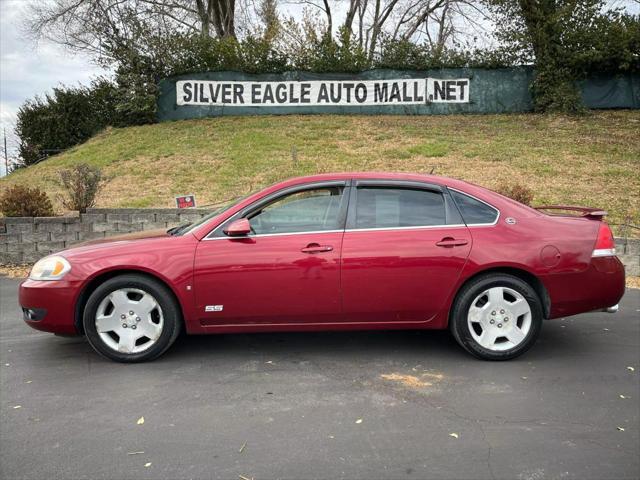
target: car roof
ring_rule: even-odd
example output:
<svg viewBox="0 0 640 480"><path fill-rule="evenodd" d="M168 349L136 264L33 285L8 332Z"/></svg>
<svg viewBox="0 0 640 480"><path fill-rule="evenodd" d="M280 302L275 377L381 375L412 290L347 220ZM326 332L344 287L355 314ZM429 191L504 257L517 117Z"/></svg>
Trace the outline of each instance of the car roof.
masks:
<svg viewBox="0 0 640 480"><path fill-rule="evenodd" d="M373 171L369 172L342 172L328 173L297 177L282 181L272 186L279 188L301 184L335 180L364 179L396 180L401 181L414 181L428 183L462 189L471 194L490 195L494 193L487 189L462 180L452 178L438 175L400 172L382 172Z"/></svg>
<svg viewBox="0 0 640 480"><path fill-rule="evenodd" d="M410 173L406 173L380 172L372 171L370 172L340 172L328 173L305 176L291 178L278 183L278 185L287 184L292 184L307 183L319 181L343 180L354 179L382 179L397 180L418 181L446 185L450 182L461 182L461 181L441 176L424 174Z"/></svg>

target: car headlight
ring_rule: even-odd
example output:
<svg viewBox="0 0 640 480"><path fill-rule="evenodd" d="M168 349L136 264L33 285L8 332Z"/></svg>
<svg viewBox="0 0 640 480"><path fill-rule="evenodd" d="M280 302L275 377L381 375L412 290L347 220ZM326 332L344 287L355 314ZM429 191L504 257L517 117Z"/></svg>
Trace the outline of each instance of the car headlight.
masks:
<svg viewBox="0 0 640 480"><path fill-rule="evenodd" d="M35 263L31 270L29 277L32 280L59 280L63 278L65 274L69 272L71 268L71 266L67 260L61 256L50 256L42 259Z"/></svg>

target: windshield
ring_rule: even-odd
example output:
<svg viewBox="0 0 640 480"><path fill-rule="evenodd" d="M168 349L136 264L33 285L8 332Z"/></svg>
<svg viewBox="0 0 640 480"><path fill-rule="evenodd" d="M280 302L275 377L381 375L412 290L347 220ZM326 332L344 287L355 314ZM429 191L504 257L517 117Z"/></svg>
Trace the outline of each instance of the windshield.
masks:
<svg viewBox="0 0 640 480"><path fill-rule="evenodd" d="M223 203L223 206L202 217L202 218L195 222L186 224L171 228L167 232L171 235L176 236L183 235L194 230L208 221L212 218L224 212L248 197L246 195L242 197L237 197L234 199Z"/></svg>

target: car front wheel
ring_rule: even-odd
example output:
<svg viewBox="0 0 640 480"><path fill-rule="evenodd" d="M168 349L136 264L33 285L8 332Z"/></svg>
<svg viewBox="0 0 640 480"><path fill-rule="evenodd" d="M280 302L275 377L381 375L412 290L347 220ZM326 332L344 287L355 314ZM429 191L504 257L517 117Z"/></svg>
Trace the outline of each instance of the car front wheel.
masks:
<svg viewBox="0 0 640 480"><path fill-rule="evenodd" d="M143 275L127 274L111 278L102 284L90 295L84 310L83 323L86 336L91 346L100 354L112 360L120 362L140 362L155 359L167 350L176 339L180 331L181 319L180 311L171 291L164 284Z"/></svg>
<svg viewBox="0 0 640 480"><path fill-rule="evenodd" d="M543 315L542 305L535 290L526 282L514 276L505 274L491 274L476 279L465 285L458 295L454 304L450 320L450 328L455 339L464 348L477 357L486 360L506 360L514 358L526 352L535 342L541 330Z"/></svg>

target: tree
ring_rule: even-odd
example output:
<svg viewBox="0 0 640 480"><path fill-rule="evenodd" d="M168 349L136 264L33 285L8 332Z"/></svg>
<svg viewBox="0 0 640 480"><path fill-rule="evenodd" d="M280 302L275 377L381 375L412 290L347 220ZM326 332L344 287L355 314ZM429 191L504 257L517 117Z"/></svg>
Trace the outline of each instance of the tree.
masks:
<svg viewBox="0 0 640 480"><path fill-rule="evenodd" d="M476 3L470 0L350 0L343 22L337 26L338 37L342 41L353 36L359 47L364 50L371 62L379 50L384 39L388 38L415 41L425 38L431 43L437 43L437 48L442 50L458 31L454 26L454 19L470 20L469 9L476 15L480 10ZM333 28L335 22L329 1L325 0L321 3L316 0L298 0L294 3L300 3L318 11L324 17L323 35L327 35Z"/></svg>
<svg viewBox="0 0 640 480"><path fill-rule="evenodd" d="M98 56L103 56L105 43L111 45L137 44L144 40L136 36L138 24L146 24L159 34L192 33L199 33L204 36L214 35L221 38L235 37L235 0L51 0L46 2L32 1L29 6L30 10L27 16L26 29L35 40L43 38L66 46L75 51L85 51Z"/></svg>
<svg viewBox="0 0 640 480"><path fill-rule="evenodd" d="M575 82L593 66L596 59L603 65L608 57L617 65L614 69L625 68L621 57L625 57L628 63L638 62L638 31L638 18L623 14L617 10L605 10L605 0L486 0L495 15L496 34L504 47L516 53L522 63L533 63L537 69L532 89L536 110L574 113L583 110L580 94Z"/></svg>
<svg viewBox="0 0 640 480"><path fill-rule="evenodd" d="M279 34L281 29L281 24L277 9L277 0L263 0L259 3L257 15L262 26L262 38L269 43L273 42Z"/></svg>

